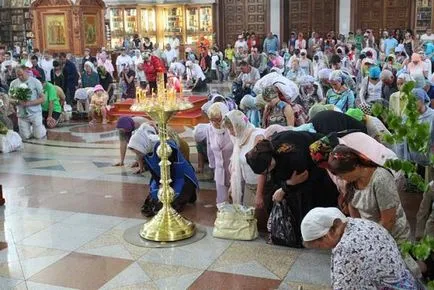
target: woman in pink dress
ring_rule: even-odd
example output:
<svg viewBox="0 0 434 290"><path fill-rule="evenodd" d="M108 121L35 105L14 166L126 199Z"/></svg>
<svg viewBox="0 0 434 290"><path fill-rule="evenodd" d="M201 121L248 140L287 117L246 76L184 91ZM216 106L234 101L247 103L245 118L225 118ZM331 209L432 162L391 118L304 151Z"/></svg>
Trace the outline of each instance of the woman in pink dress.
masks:
<svg viewBox="0 0 434 290"><path fill-rule="evenodd" d="M206 132L207 148L207 154L209 162L209 167L214 170L214 179L216 183L217 198L216 201L217 204L228 201L228 191L230 184L230 176L229 165L233 150L233 144L228 131L222 127L223 119L229 111L228 107L223 103L218 102L211 105L207 112L208 117L210 121L210 127L209 125Z"/></svg>

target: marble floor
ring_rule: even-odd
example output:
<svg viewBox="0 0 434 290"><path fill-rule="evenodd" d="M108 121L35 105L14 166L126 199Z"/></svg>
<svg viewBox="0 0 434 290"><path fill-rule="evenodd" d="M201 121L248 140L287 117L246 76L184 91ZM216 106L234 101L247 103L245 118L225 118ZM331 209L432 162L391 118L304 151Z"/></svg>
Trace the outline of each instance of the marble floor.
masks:
<svg viewBox="0 0 434 290"><path fill-rule="evenodd" d="M128 243L123 238L124 231L145 221L139 211L147 190L148 175L135 175L130 167L112 167L118 157L118 139L114 124L100 125L91 128L85 123L70 123L49 131L47 139L27 141L21 151L8 154L0 154L0 181L7 204L0 208L0 289L168 289L223 290L250 289L300 289L328 289L330 281L329 273L330 253L303 249L297 249L268 245L262 237L250 242L243 242L212 238L212 226L216 215L214 185L208 173L200 177L201 188L198 200L194 205L188 205L183 214L208 231L205 238L195 243L179 247L159 249L138 247ZM191 127L175 128L190 145L191 160L196 166L197 156L193 141ZM418 200L408 196L408 204L417 204ZM126 164L133 163L134 156L129 153ZM410 208L410 217L416 214Z"/></svg>

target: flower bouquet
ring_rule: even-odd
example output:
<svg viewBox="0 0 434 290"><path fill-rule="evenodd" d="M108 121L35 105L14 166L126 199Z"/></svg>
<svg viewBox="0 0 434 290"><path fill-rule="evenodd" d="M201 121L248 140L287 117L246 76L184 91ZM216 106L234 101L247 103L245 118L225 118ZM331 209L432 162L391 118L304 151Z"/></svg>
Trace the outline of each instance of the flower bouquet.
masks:
<svg viewBox="0 0 434 290"><path fill-rule="evenodd" d="M11 88L10 90L10 94L11 98L12 98L19 101L26 101L30 100L31 94L32 93L30 88L25 84L21 84L17 87Z"/></svg>
<svg viewBox="0 0 434 290"><path fill-rule="evenodd" d="M21 102L25 102L30 100L32 91L31 90L27 85L23 83L16 87L11 88L9 92L10 93L10 97L19 103ZM24 111L23 109L25 116L27 113L27 112L24 107Z"/></svg>

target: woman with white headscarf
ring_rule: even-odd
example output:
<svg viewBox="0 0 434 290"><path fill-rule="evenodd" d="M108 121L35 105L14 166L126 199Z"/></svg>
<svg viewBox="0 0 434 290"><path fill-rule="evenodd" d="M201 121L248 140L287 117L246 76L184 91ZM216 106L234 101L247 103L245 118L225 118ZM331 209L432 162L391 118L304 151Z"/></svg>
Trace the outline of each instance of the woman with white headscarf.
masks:
<svg viewBox="0 0 434 290"><path fill-rule="evenodd" d="M319 71L321 71L323 69L328 68L327 60L324 56L324 53L321 51L317 51L313 57L313 77L318 80L319 78Z"/></svg>
<svg viewBox="0 0 434 290"><path fill-rule="evenodd" d="M402 91L401 93L401 88L407 83L414 80L413 79L408 73L402 73L397 76L397 86L399 90L399 91L392 94L389 99L389 109L393 112L398 116L403 116L405 108L407 103L406 96Z"/></svg>
<svg viewBox="0 0 434 290"><path fill-rule="evenodd" d="M210 121L210 126L207 127L206 135L207 145L207 154L209 162L209 167L214 170L214 179L216 183L216 187L217 197L216 202L217 204L228 201L228 191L230 183L230 173L229 166L231 157L233 150L233 144L228 131L222 126L224 117L229 111L228 107L223 103L218 102L213 104L208 110L208 117Z"/></svg>
<svg viewBox="0 0 434 290"><path fill-rule="evenodd" d="M329 80L331 87L327 92L326 97L326 104L330 104L334 105L340 109L344 114L349 108L353 108L355 105L355 101L354 92L346 86L345 81L346 77L342 71L336 70L331 73Z"/></svg>
<svg viewBox="0 0 434 290"><path fill-rule="evenodd" d="M314 105L320 103L325 103L325 97L321 85L315 81L314 77L310 76L305 76L298 80L300 88L300 100L298 103L303 107L306 112L309 112L310 108Z"/></svg>
<svg viewBox="0 0 434 290"><path fill-rule="evenodd" d="M258 188L258 175L254 173L247 163L245 155L252 149L257 141L263 138L264 131L263 129L255 128L249 121L245 114L238 110L234 110L225 115L223 123L224 127L228 129L234 143L233 152L231 158L231 177L230 190L233 203L237 204L241 204L249 206L255 206L256 191L260 192L261 197L263 188Z"/></svg>
<svg viewBox="0 0 434 290"><path fill-rule="evenodd" d="M131 137L128 146L137 156L139 163L144 163L151 174L149 189L149 194L142 207L142 214L148 217L155 215L161 209L162 205L158 197L158 193L160 181L160 166L159 168L160 159L157 154L157 150L160 144L158 135L155 128L144 122L139 128ZM172 205L177 211L182 211L186 203L194 203L196 200L196 191L198 187L198 182L193 167L184 157L175 141L172 139L167 142L171 148L172 152L169 158L170 164L170 177L172 181L171 185L175 192L175 196Z"/></svg>
<svg viewBox="0 0 434 290"><path fill-rule="evenodd" d="M332 249L331 276L333 289L423 289L414 278L407 268L396 243L390 234L382 226L371 221L355 218L347 218L336 208L313 208L304 218L301 224L301 231L305 246L309 248Z"/></svg>
<svg viewBox="0 0 434 290"><path fill-rule="evenodd" d="M83 88L94 87L99 84L99 76L92 62L88 61L87 60L84 64L84 70L82 74L81 75L81 83Z"/></svg>

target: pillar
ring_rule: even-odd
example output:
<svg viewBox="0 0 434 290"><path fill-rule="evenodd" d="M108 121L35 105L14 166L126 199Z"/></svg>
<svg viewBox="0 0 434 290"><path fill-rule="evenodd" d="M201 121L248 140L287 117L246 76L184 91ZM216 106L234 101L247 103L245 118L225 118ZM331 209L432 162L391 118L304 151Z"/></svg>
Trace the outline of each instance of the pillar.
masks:
<svg viewBox="0 0 434 290"><path fill-rule="evenodd" d="M282 21L280 13L281 13L280 8L281 4L281 0L269 0L270 2L270 13L269 17L270 21L270 31L274 34L276 34L281 40L281 33L280 28L281 30L281 25L280 21Z"/></svg>
<svg viewBox="0 0 434 290"><path fill-rule="evenodd" d="M339 33L341 33L345 35L347 35L350 30L351 21L350 23L351 15L351 2L355 0L342 0L340 1L339 2Z"/></svg>

